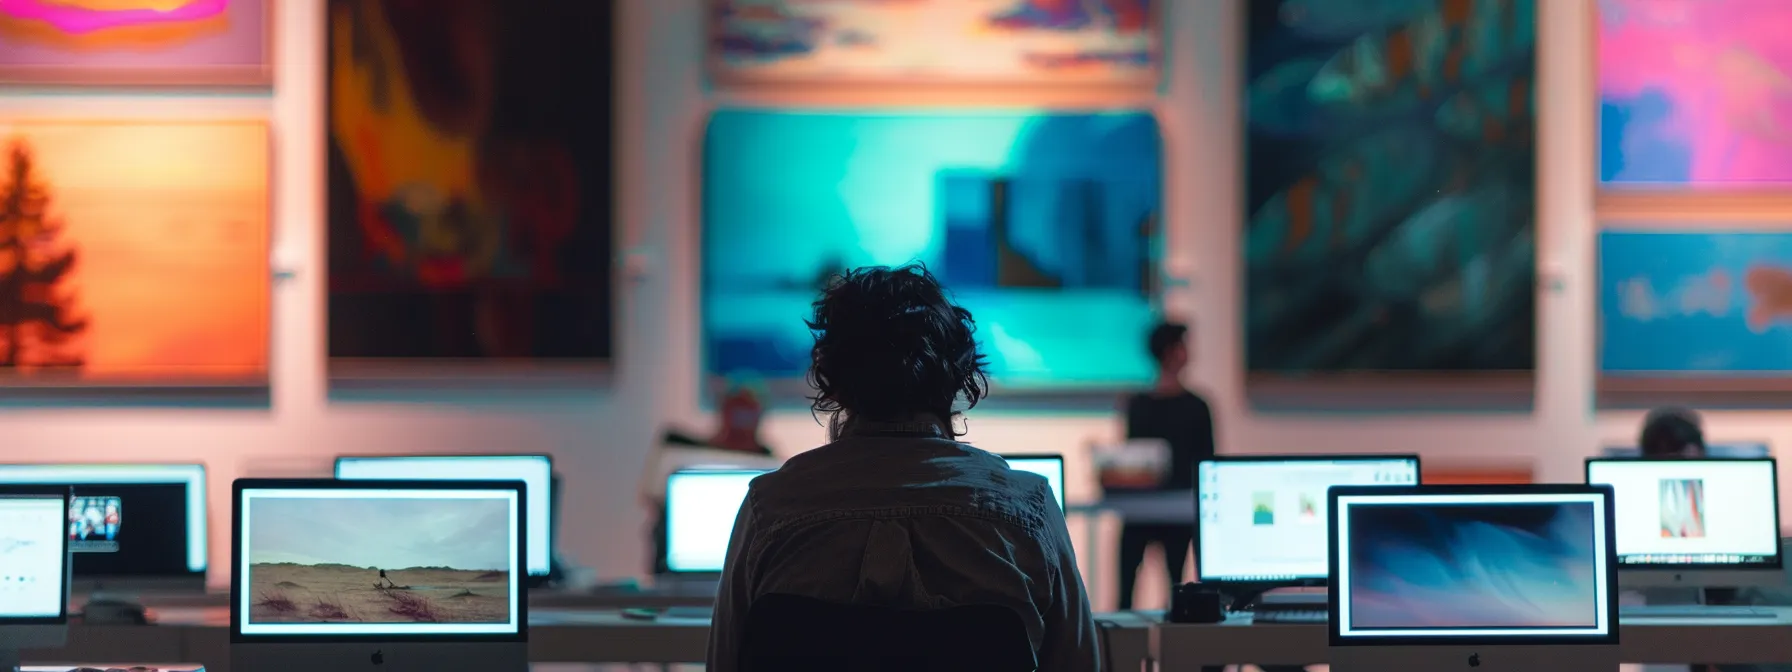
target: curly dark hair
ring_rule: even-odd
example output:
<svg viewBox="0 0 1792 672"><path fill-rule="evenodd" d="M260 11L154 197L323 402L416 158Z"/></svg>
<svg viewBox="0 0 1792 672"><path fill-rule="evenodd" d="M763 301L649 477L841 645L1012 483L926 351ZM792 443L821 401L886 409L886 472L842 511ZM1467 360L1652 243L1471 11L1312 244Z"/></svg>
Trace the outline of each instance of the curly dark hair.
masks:
<svg viewBox="0 0 1792 672"><path fill-rule="evenodd" d="M960 435L951 426L956 404L961 397L967 410L988 395L987 361L974 340L975 325L970 312L952 302L942 284L921 264L896 267L867 267L851 270L833 279L813 305L813 315L806 323L815 335L809 381L817 392L811 399L813 412L831 414L836 429L855 419L904 421L921 414L931 414L946 422L946 431L954 437Z"/></svg>

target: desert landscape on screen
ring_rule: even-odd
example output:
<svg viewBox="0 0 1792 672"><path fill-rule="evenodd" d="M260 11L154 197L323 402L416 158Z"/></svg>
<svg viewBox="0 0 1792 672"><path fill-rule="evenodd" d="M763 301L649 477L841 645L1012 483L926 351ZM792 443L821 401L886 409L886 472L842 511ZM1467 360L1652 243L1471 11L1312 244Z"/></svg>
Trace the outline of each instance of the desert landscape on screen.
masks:
<svg viewBox="0 0 1792 672"><path fill-rule="evenodd" d="M308 499L256 498L250 502L249 542L244 551L250 561L244 588L252 623L509 623L513 616L510 595L513 557L510 502L502 499Z"/></svg>

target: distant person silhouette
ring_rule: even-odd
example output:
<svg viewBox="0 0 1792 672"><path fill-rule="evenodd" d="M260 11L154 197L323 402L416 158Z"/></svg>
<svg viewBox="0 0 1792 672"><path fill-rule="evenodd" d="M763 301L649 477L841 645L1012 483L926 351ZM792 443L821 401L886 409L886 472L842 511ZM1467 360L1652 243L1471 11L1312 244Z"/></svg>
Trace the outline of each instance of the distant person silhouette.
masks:
<svg viewBox="0 0 1792 672"><path fill-rule="evenodd" d="M379 575L380 583L375 585L384 588L395 588L397 587L396 583L389 579L385 570L380 568Z"/></svg>

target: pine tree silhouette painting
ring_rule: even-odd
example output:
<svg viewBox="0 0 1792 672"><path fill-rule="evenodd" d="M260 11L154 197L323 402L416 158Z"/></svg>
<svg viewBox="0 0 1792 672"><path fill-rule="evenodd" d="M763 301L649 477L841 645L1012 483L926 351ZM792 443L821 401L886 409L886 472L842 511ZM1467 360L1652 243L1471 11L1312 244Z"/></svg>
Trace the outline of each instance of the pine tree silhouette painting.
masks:
<svg viewBox="0 0 1792 672"><path fill-rule="evenodd" d="M86 319L74 315L75 291L64 286L76 266L77 252L57 243L64 223L52 214L53 193L35 171L32 151L25 139L14 139L6 149L4 171L0 176L0 368L19 370L78 369L85 361L80 338L88 327Z"/></svg>

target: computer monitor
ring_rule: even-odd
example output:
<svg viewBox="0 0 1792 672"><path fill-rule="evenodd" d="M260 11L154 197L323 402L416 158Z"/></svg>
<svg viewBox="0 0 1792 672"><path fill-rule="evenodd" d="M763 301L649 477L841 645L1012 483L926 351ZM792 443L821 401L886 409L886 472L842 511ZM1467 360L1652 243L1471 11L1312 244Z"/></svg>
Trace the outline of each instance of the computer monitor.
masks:
<svg viewBox="0 0 1792 672"><path fill-rule="evenodd" d="M522 480L528 485L529 507L529 545L527 555L528 574L535 579L532 583L544 582L552 570L553 552L553 469L551 458L546 455L505 454L501 455L381 456L340 456L335 463L335 478L349 480L381 479L404 480Z"/></svg>
<svg viewBox="0 0 1792 672"><path fill-rule="evenodd" d="M1328 601L1331 668L1336 672L1402 669L1446 670L1475 668L1475 672L1561 672L1617 669L1618 622L1612 487L1600 485L1503 485L1493 486L1334 487L1328 493L1328 560L1333 580Z"/></svg>
<svg viewBox="0 0 1792 672"><path fill-rule="evenodd" d="M1196 553L1199 578L1202 583L1303 586L1325 586L1328 576L1326 552L1325 497L1329 487L1341 485L1411 486L1420 482L1420 464L1417 455L1315 455L1311 456L1228 456L1199 461L1196 476Z"/></svg>
<svg viewBox="0 0 1792 672"><path fill-rule="evenodd" d="M1771 456L1770 448L1765 442L1741 442L1737 443L1715 443L1706 445L1706 457L1727 459L1748 458L1761 458ZM1602 450L1602 457L1613 458L1641 458L1640 448L1634 446L1609 446Z"/></svg>
<svg viewBox="0 0 1792 672"><path fill-rule="evenodd" d="M1046 479L1062 511L1065 505L1064 488L1065 473L1063 455L1052 455L1034 454L1022 455L999 455L1005 459L1012 469L1040 475Z"/></svg>
<svg viewBox="0 0 1792 672"><path fill-rule="evenodd" d="M76 592L158 590L204 590L208 562L207 489L205 467L197 464L0 464L0 484L42 484L74 488L66 522L73 559L73 588Z"/></svg>
<svg viewBox="0 0 1792 672"><path fill-rule="evenodd" d="M660 545L666 555L664 566L671 574L695 575L718 574L723 570L737 514L747 494L750 482L767 470L698 469L676 471L668 476L664 505L665 537Z"/></svg>
<svg viewBox="0 0 1792 672"><path fill-rule="evenodd" d="M232 668L298 672L322 669L417 672L434 669L527 670L527 601L523 590L528 532L526 484L521 481L238 479L233 488L231 619Z"/></svg>
<svg viewBox="0 0 1792 672"><path fill-rule="evenodd" d="M71 566L66 523L71 494L66 486L0 484L0 670L9 671L19 666L19 652L26 649L59 648L66 644Z"/></svg>
<svg viewBox="0 0 1792 672"><path fill-rule="evenodd" d="M1741 458L1653 460L1593 458L1586 462L1586 482L1611 486L1617 495L1616 545L1621 584L1627 587L1716 587L1774 585L1782 583L1776 459L1770 458Z"/></svg>

